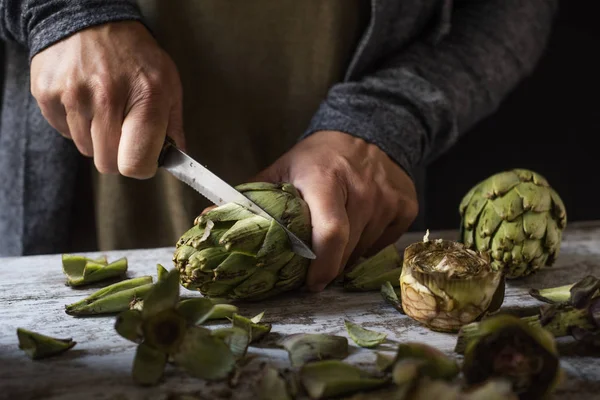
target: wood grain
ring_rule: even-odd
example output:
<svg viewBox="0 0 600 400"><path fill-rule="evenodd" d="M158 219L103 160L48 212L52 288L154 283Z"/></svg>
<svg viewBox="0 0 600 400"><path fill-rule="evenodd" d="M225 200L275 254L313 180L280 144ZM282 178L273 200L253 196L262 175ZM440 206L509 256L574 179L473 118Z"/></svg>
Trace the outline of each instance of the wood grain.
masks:
<svg viewBox="0 0 600 400"><path fill-rule="evenodd" d="M172 366L167 367L164 382L155 388L139 388L131 382L130 371L136 345L119 337L113 329L114 317L75 318L64 313L64 306L91 294L97 287L75 289L65 286L59 254L0 259L0 399L145 399L176 399L186 394L198 399L257 399L255 389L260 373L261 362L268 362L288 367L287 353L283 350L254 346L249 353L257 356L243 368L237 386L232 388L226 383L209 383L189 377ZM383 303L378 292L362 293L345 293L336 285L320 293L293 293L256 304L240 304L242 315L252 316L265 310L265 321L273 324L270 342L283 335L301 332L321 332L346 336L343 320L348 319L365 327L388 333L391 341L421 341L434 346L454 356L455 335L432 332ZM527 279L509 282L503 307L516 310L541 305L526 293L529 288L555 286L570 283L588 274L600 275L600 222L571 224L565 233L557 264ZM600 399L600 356L581 352L569 339L559 340L566 377L556 393L555 399ZM79 343L71 350L58 357L32 362L17 346L16 327L21 327L56 337L71 337ZM107 252L110 261L125 256L129 262L129 276L156 275L156 263L171 267L172 248L157 249ZM352 352L347 361L363 365L374 361L374 351L359 348L350 340ZM398 242L399 249L421 239L423 234L408 234ZM432 232L430 237L456 239L455 231ZM194 296L198 294L182 289L182 295Z"/></svg>

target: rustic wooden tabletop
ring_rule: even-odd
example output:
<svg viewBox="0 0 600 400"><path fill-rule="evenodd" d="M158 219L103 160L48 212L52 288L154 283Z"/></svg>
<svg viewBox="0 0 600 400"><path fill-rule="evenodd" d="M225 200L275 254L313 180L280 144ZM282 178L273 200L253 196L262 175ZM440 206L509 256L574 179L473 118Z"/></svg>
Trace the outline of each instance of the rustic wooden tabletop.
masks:
<svg viewBox="0 0 600 400"><path fill-rule="evenodd" d="M209 383L189 377L172 366L167 367L163 383L153 389L134 386L130 374L135 346L116 334L113 326L115 317L74 318L64 313L64 306L90 294L96 288L76 289L65 286L60 254L0 259L0 399L175 399L179 398L202 399L256 399L255 388L259 378L260 364L265 361L281 366L288 365L287 352L266 346L250 348L250 353L258 355L244 367L237 386L232 388L226 383ZM302 332L319 332L348 336L344 327L344 318L387 334L394 341L422 341L454 356L455 335L432 332L384 303L378 292L360 293L345 293L338 287L330 287L320 294L294 293L256 304L240 305L241 314L251 316L265 310L264 322L273 323L271 337ZM527 279L509 282L503 308L531 307L541 304L527 294L528 289L568 284L588 274L600 275L600 222L570 224L565 232L560 255L556 264ZM555 393L555 399L600 399L600 356L584 352L567 339L560 341L562 366L567 377ZM56 337L72 337L78 344L60 356L33 362L19 349L16 332L17 326ZM157 262L169 267L173 248L107 252L110 261L126 255L129 262L129 276L155 275ZM348 363L373 363L374 351L357 347L349 340L352 350ZM411 233L403 237L397 245L402 249L408 244L422 239L422 233ZM430 237L456 239L456 232L431 232ZM182 288L182 295L196 295Z"/></svg>

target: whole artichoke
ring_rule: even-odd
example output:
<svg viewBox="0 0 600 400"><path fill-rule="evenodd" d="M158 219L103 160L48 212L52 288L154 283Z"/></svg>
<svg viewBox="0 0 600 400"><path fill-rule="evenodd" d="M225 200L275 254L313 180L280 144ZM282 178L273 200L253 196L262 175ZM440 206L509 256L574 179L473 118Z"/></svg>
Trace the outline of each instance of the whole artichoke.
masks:
<svg viewBox="0 0 600 400"><path fill-rule="evenodd" d="M565 207L560 197L550 186L544 177L534 172L523 169L515 169L496 174L477 184L464 196L459 207L461 218L461 241L469 248L490 252L495 267L505 270L506 278L516 278L529 275L546 265L552 265L558 256L562 237L562 230L566 227L567 219Z"/></svg>
<svg viewBox="0 0 600 400"><path fill-rule="evenodd" d="M460 243L438 239L431 242L426 234L423 242L415 243L405 248L403 265L400 279L402 307L407 315L436 331L457 332L462 326L475 320L487 310L493 311L502 304L504 284L501 271L495 270L490 264L489 256L466 248Z"/></svg>
<svg viewBox="0 0 600 400"><path fill-rule="evenodd" d="M173 260L181 275L181 284L188 289L198 289L204 296L234 299L259 300L300 287L304 282L310 260L293 253L286 233L279 225L253 213L236 203L229 203L212 209L196 218L194 225L179 239ZM291 231L306 243L310 243L311 235L310 214L308 206L294 186L287 183L280 184L264 183L248 183L236 186L239 191L285 225Z"/></svg>

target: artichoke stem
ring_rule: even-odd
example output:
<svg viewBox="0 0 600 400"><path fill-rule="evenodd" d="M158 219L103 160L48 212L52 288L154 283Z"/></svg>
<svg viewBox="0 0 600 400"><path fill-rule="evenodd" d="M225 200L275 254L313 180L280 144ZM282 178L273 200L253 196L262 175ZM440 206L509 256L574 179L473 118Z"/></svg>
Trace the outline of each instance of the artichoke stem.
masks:
<svg viewBox="0 0 600 400"><path fill-rule="evenodd" d="M584 329L594 330L597 328L590 319L588 309L576 309L570 307L567 309L557 311L554 315L541 322L541 326L557 337L568 336L571 334L571 328L576 327Z"/></svg>
<svg viewBox="0 0 600 400"><path fill-rule="evenodd" d="M569 301L571 296L570 290L573 284L563 286L537 290L539 289L531 289L529 292L530 295L538 300L548 303L565 303Z"/></svg>

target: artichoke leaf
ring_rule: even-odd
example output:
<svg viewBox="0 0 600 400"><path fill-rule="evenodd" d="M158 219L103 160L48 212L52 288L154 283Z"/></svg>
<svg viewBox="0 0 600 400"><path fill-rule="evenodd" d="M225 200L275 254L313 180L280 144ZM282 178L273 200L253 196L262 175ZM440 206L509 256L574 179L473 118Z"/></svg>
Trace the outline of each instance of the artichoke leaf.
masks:
<svg viewBox="0 0 600 400"><path fill-rule="evenodd" d="M164 279L155 283L150 291L146 296L144 300L144 304L142 312L143 317L146 318L157 314L161 312L175 307L179 299L179 271L173 268Z"/></svg>
<svg viewBox="0 0 600 400"><path fill-rule="evenodd" d="M335 335L319 334L294 334L284 338L279 342L280 346L287 350L291 364L295 367L313 361L317 361L331 359L345 359L349 354L348 340L344 337Z"/></svg>
<svg viewBox="0 0 600 400"><path fill-rule="evenodd" d="M247 332L250 338L250 343L256 342L260 340L264 337L271 331L272 325L268 323L260 323L264 314L264 310L263 312L259 314L251 319L242 316L236 313L232 317L232 326L240 328Z"/></svg>
<svg viewBox="0 0 600 400"><path fill-rule="evenodd" d="M17 328L17 335L19 343L19 349L23 350L32 360L36 360L51 357L62 353L74 347L77 343L72 338L64 339L56 338L38 333L22 328Z"/></svg>
<svg viewBox="0 0 600 400"><path fill-rule="evenodd" d="M259 396L259 400L293 400L292 396L289 392L285 379L280 375L277 369L267 366L264 370L259 384L260 389Z"/></svg>
<svg viewBox="0 0 600 400"><path fill-rule="evenodd" d="M239 327L229 327L227 328L221 328L212 330L212 335L219 338L225 342L230 349L233 355L237 359L241 359L246 355L248 347L250 343L250 337L249 333L245 330Z"/></svg>
<svg viewBox="0 0 600 400"><path fill-rule="evenodd" d="M335 397L362 391L366 391L381 387L389 382L387 379L369 377L358 368L349 364L336 360L326 360L324 361L317 361L303 365L300 371L301 383L312 399L321 399Z"/></svg>
<svg viewBox="0 0 600 400"><path fill-rule="evenodd" d="M404 314L402 307L401 301L397 294L392 285L388 280L383 284L382 284L380 292L383 298L387 303L391 305L398 311L403 314Z"/></svg>
<svg viewBox="0 0 600 400"><path fill-rule="evenodd" d="M152 276L141 276L143 277L134 278L118 282L102 288L83 299L79 301L65 306L67 311L75 309L92 303L95 301L113 294L129 289L152 283Z"/></svg>
<svg viewBox="0 0 600 400"><path fill-rule="evenodd" d="M219 337L212 335L210 331L199 327L193 327L186 330L186 334L178 350L172 354L175 364L182 368L191 375L200 379L213 380L225 379L234 369L236 359L229 346Z"/></svg>
<svg viewBox="0 0 600 400"><path fill-rule="evenodd" d="M133 379L137 384L145 386L156 385L162 378L167 361L168 358L166 353L160 351L143 343L137 347L132 370L132 375Z"/></svg>
<svg viewBox="0 0 600 400"><path fill-rule="evenodd" d="M143 331L142 327L143 323L142 315L140 311L135 309L131 309L122 312L117 316L115 324L115 329L120 336L135 343L142 343L143 339Z"/></svg>
<svg viewBox="0 0 600 400"><path fill-rule="evenodd" d="M88 303L73 304L68 306L65 311L68 314L74 316L85 316L117 313L129 309L133 302L141 302L149 294L153 287L153 283L148 283L138 286L134 286L124 290L119 290L113 293L94 299ZM124 285L120 288L127 286L128 285Z"/></svg>
<svg viewBox="0 0 600 400"><path fill-rule="evenodd" d="M345 327L349 335L356 344L361 347L368 348L372 348L377 346L385 341L387 337L387 334L378 332L364 328L348 320L344 320Z"/></svg>

